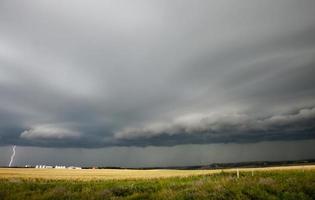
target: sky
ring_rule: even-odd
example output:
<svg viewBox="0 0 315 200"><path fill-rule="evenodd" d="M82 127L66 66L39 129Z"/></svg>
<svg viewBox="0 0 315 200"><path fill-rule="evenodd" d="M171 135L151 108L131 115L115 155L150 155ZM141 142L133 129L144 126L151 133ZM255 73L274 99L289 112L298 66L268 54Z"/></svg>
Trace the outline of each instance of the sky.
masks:
<svg viewBox="0 0 315 200"><path fill-rule="evenodd" d="M89 165L149 166L189 165L213 162L233 162L251 160L278 160L314 158L315 127L315 0L281 0L275 1L241 0L224 0L220 1L206 0L189 1L185 0L137 0L133 1L119 0L70 0L66 1L32 0L23 2L15 0L0 0L0 165L6 165L11 154L11 145L17 145L18 158L17 165L41 162L66 164Z"/></svg>

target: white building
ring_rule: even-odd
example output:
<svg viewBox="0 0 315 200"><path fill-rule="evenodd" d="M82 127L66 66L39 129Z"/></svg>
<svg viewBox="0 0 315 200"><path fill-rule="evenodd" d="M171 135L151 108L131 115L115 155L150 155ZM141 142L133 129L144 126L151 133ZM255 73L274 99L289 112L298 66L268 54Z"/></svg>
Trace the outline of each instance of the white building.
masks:
<svg viewBox="0 0 315 200"><path fill-rule="evenodd" d="M58 169L66 169L66 166L59 166L57 165L53 168Z"/></svg>
<svg viewBox="0 0 315 200"><path fill-rule="evenodd" d="M51 166L41 165L36 165L35 168L37 168L44 169L42 168L46 169L50 169L54 167Z"/></svg>
<svg viewBox="0 0 315 200"><path fill-rule="evenodd" d="M82 167L73 166L69 166L68 169L82 169Z"/></svg>

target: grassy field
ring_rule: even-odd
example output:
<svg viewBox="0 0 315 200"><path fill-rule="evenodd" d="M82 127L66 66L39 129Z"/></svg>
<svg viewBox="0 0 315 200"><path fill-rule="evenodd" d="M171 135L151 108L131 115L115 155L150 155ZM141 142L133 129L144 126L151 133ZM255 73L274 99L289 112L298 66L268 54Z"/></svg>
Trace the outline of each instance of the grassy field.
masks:
<svg viewBox="0 0 315 200"><path fill-rule="evenodd" d="M262 168L254 169L254 174L252 174L252 169L240 169L240 177L237 178L235 169L225 170L113 170L106 169L102 170L75 170L41 169L0 169L0 199L91 199L315 199L315 166L294 166L292 167Z"/></svg>

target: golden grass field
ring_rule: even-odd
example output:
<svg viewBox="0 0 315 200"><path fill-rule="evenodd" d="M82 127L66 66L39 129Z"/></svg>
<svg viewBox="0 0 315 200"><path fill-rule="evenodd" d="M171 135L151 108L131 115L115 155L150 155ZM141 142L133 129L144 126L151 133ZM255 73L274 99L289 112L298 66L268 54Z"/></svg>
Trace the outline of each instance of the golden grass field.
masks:
<svg viewBox="0 0 315 200"><path fill-rule="evenodd" d="M223 172L236 172L237 169L228 169L220 170L222 169L210 170L171 170L167 169L145 170L119 169L46 169L24 168L0 168L0 178L11 178L34 179L40 179L63 180L100 180L133 179L148 179L157 178L180 177L184 177L198 175L202 175L218 173ZM287 166L275 167L253 168L240 168L239 171L240 173L246 171L253 171L254 174L256 170L257 171L282 170L315 170L315 165L303 165L301 166Z"/></svg>
<svg viewBox="0 0 315 200"><path fill-rule="evenodd" d="M46 169L0 168L0 200L19 200L23 199L36 200L43 199L50 200L54 199L71 200L89 199L94 200L108 199L117 200L134 199L171 200L187 199L209 200L207 199L221 200L240 199L244 200L259 199L263 199L308 200L315 199L315 165L307 165L303 166L296 166L256 168L248 168L216 170L171 170L167 169L145 170L117 169ZM236 174L239 170L239 176Z"/></svg>

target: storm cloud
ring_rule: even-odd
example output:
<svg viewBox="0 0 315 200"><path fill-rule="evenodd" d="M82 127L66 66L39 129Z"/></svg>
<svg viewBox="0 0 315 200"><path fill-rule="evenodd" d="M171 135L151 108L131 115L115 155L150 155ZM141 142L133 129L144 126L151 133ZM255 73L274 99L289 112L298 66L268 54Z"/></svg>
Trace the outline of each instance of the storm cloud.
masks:
<svg viewBox="0 0 315 200"><path fill-rule="evenodd" d="M32 0L23 2L12 0L1 0L0 5L0 145L9 145L55 147L89 147L128 146L170 146L182 144L206 144L228 142L236 143L281 140L307 140L315 138L315 1L304 0L300 1L293 0L265 1L252 0L236 1L232 0L214 1L199 0L195 1L163 1L147 0L125 1L120 0L90 1L71 0L65 1Z"/></svg>
<svg viewBox="0 0 315 200"><path fill-rule="evenodd" d="M174 122L170 123L153 124L147 127L135 129L127 129L114 135L118 138L129 138L148 137L148 138L163 134L173 135L178 134L187 134L204 133L221 134L228 133L232 134L239 133L266 132L288 132L310 131L314 130L315 126L314 122L315 118L315 107L310 109L303 109L294 114L276 116L272 116L265 119L254 119L249 116L231 113L222 115L215 114L201 115L200 114L184 116L175 120Z"/></svg>

